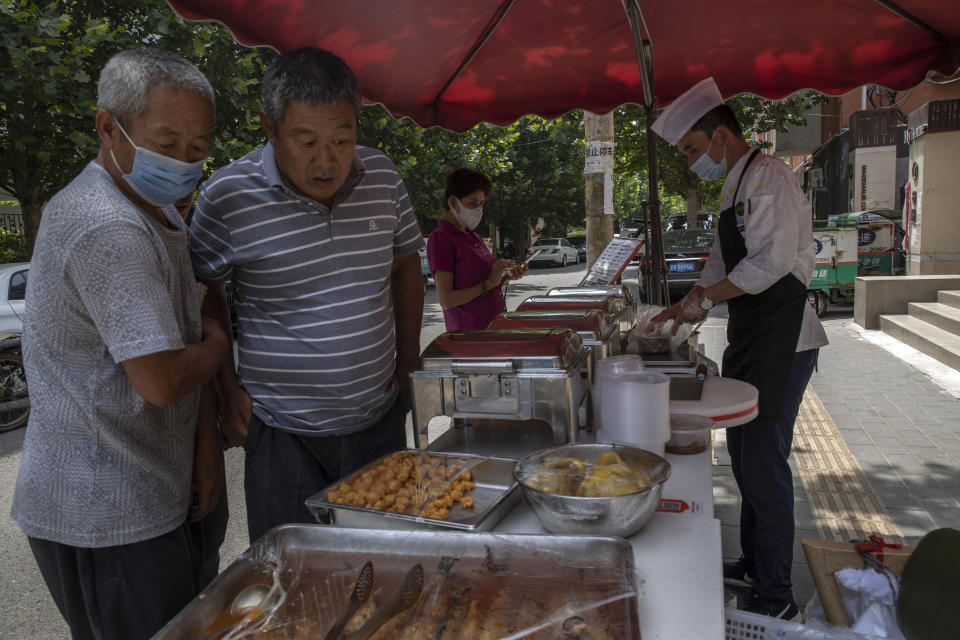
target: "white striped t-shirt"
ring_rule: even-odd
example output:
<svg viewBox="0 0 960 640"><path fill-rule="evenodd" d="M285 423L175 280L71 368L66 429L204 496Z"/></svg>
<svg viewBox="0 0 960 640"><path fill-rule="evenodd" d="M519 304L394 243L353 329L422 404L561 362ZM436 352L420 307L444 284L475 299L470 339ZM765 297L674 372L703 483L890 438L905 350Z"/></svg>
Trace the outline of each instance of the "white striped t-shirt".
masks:
<svg viewBox="0 0 960 640"><path fill-rule="evenodd" d="M338 435L360 430L376 423L395 401L395 327L390 285L393 256L415 252L424 244L403 182L392 161L377 149L357 145L349 177L336 195L331 209L286 187L277 171L273 147L269 143L214 173L201 189L191 227L190 243L196 275L206 281L232 280L239 326L238 373L254 404L254 413L268 424L308 435Z"/></svg>

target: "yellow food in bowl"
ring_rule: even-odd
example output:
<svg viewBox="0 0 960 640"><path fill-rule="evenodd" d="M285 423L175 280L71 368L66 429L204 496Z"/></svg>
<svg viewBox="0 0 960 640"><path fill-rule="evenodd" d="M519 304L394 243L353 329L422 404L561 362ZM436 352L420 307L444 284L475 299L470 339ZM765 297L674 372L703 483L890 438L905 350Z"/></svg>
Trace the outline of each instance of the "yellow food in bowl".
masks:
<svg viewBox="0 0 960 640"><path fill-rule="evenodd" d="M607 452L600 456L596 463L591 465L577 458L546 458L536 468L525 475L524 482L530 487L543 492L557 495L585 497L611 497L644 491L650 488L652 481L650 475L644 471L633 468L624 463L615 452Z"/></svg>

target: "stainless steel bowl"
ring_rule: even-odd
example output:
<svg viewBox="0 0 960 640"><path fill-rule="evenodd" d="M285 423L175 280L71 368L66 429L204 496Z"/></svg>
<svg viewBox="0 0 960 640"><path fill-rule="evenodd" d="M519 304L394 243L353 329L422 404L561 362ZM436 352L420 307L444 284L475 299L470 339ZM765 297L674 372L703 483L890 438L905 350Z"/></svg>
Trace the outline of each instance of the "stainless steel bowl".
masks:
<svg viewBox="0 0 960 640"><path fill-rule="evenodd" d="M526 501L541 524L551 533L608 535L628 537L643 527L655 511L661 495L663 485L670 475L672 465L664 458L646 450L615 444L571 444L546 449L529 455L517 463L514 469L514 476L520 486ZM642 469L650 475L653 482L650 488L643 491L609 497L584 497L560 495L535 489L527 483L531 473L539 469L543 460L550 457L577 458L591 465L605 452L616 452L625 464L635 469Z"/></svg>

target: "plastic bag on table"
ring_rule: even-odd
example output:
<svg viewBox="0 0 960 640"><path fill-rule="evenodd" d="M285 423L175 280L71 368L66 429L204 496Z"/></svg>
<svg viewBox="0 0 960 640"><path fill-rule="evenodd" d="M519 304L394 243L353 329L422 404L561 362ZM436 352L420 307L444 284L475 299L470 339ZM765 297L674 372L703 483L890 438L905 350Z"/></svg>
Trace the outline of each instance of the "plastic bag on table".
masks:
<svg viewBox="0 0 960 640"><path fill-rule="evenodd" d="M636 326L630 331L627 353L639 354L648 353L660 353L673 351L687 340L692 330L692 326L686 323L681 324L674 329L676 322L672 319L662 322L652 320L665 309L655 305L648 305L638 310Z"/></svg>

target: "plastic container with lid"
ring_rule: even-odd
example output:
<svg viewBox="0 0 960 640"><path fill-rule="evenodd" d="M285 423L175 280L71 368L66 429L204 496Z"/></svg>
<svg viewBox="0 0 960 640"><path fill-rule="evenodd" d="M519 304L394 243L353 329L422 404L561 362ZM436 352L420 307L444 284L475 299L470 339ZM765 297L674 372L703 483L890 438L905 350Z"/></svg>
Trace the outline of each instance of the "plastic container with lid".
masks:
<svg viewBox="0 0 960 640"><path fill-rule="evenodd" d="M597 442L625 444L663 455L665 444L670 439L669 396L670 378L662 373L643 371L636 371L615 375L604 375L599 378L602 390L600 397L600 426L596 430Z"/></svg>
<svg viewBox="0 0 960 640"><path fill-rule="evenodd" d="M596 433L602 426L601 410L603 390L605 386L609 386L609 379L620 375L643 372L645 367L642 357L635 355L617 355L597 361L591 395L593 411L593 421L592 430Z"/></svg>
<svg viewBox="0 0 960 640"><path fill-rule="evenodd" d="M709 417L696 415L670 415L670 439L665 446L665 452L675 454L695 454L705 451L710 445L713 424L713 420Z"/></svg>

